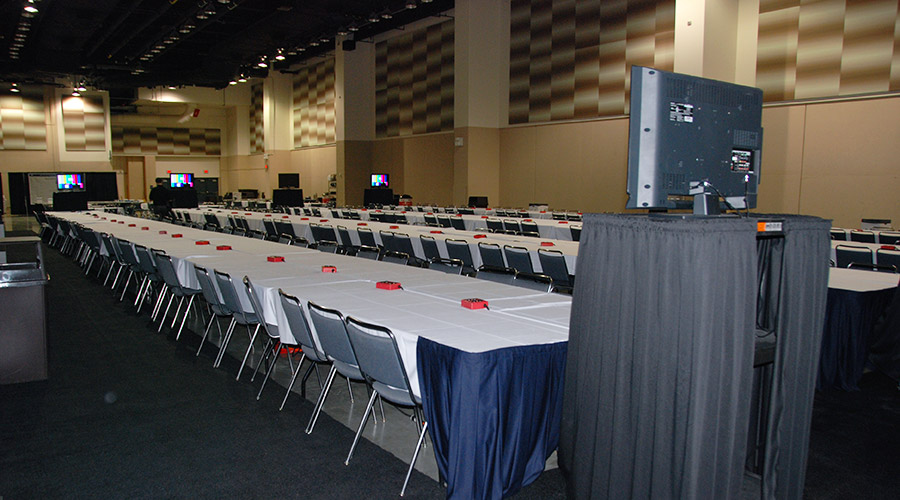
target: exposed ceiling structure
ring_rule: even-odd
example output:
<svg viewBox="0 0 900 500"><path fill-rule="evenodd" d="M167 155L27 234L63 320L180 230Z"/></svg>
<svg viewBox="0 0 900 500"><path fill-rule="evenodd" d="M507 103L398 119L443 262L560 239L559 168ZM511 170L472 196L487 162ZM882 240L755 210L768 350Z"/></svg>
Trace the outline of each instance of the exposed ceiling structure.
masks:
<svg viewBox="0 0 900 500"><path fill-rule="evenodd" d="M287 69L305 60L333 51L336 37L342 35L360 41L418 20L440 15L453 7L453 0L50 0L0 0L0 80L7 82L53 82L62 79L84 80L87 86L108 90L161 86L200 86L222 88L242 74L248 77L263 76L271 69Z"/></svg>

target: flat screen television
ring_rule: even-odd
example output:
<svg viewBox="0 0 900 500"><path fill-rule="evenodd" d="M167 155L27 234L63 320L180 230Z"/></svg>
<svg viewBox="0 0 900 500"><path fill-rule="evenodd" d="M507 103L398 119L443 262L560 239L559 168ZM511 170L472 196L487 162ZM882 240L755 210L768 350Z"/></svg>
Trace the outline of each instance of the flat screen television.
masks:
<svg viewBox="0 0 900 500"><path fill-rule="evenodd" d="M74 174L57 174L57 186L60 191L66 190L85 189L83 175L79 173Z"/></svg>
<svg viewBox="0 0 900 500"><path fill-rule="evenodd" d="M194 187L193 174L189 173L170 173L170 187L175 188Z"/></svg>
<svg viewBox="0 0 900 500"><path fill-rule="evenodd" d="M719 198L730 209L748 209L756 206L760 169L763 130L761 126L762 91L756 88L638 66L631 66L631 84L627 187L629 198L625 208L668 209L693 208L695 214L717 214L721 208Z"/></svg>
<svg viewBox="0 0 900 500"><path fill-rule="evenodd" d="M385 188L389 187L389 174L371 174L371 182L370 184L372 188L377 188L381 187Z"/></svg>

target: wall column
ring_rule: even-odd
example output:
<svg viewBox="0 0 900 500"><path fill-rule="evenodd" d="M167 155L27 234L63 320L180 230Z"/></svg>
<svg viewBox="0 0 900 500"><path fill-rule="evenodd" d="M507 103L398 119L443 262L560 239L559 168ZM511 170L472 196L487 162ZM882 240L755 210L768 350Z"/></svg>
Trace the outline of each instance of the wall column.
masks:
<svg viewBox="0 0 900 500"><path fill-rule="evenodd" d="M455 6L455 60L454 109L455 133L453 187L453 204L465 205L469 196L488 196L490 204L500 205L500 152L499 129L507 123L506 112L508 95L509 51L509 3L501 0L457 0Z"/></svg>
<svg viewBox="0 0 900 500"><path fill-rule="evenodd" d="M375 105L374 100L375 90L374 43L357 42L354 51L343 51L340 38L336 43L335 58L335 116L337 191L337 206L362 205L364 189L368 186L368 176L371 172L371 153L375 127Z"/></svg>
<svg viewBox="0 0 900 500"><path fill-rule="evenodd" d="M756 50L759 0L696 0L676 3L674 72L687 74L746 85L755 86Z"/></svg>

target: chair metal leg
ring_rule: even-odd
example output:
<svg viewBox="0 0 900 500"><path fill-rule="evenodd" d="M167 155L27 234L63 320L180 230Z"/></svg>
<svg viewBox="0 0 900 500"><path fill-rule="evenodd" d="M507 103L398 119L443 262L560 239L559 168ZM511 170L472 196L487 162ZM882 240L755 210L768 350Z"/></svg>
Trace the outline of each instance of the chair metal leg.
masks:
<svg viewBox="0 0 900 500"><path fill-rule="evenodd" d="M179 340L186 321L191 307L193 303L195 295L191 295L188 302L182 321L175 337L176 341Z"/></svg>
<svg viewBox="0 0 900 500"><path fill-rule="evenodd" d="M174 328L175 325L177 321L178 316L180 312L181 307L184 301L184 295L182 295L179 299L175 312L171 325L170 324L170 329Z"/></svg>
<svg viewBox="0 0 900 500"><path fill-rule="evenodd" d="M232 319L228 329L226 331L224 339L223 339L215 362L213 366L217 369L220 365L222 360L227 349L227 346L234 331L237 323L236 319L232 317Z"/></svg>
<svg viewBox="0 0 900 500"><path fill-rule="evenodd" d="M417 460L418 455L422 447L427 429L428 425L427 421L422 425L422 429L409 467L401 490L400 497L404 496L407 485L413 469Z"/></svg>
<svg viewBox="0 0 900 500"><path fill-rule="evenodd" d="M174 293L173 292L170 296L169 300L166 307L161 319L158 329L158 334L162 329L166 320L168 312L173 301L175 297Z"/></svg>
<svg viewBox="0 0 900 500"><path fill-rule="evenodd" d="M372 411L375 400L378 395L377 391L373 390L368 402L364 415L362 418L353 441L351 448L345 461L345 465L349 465L349 462L354 452L362 432L368 419L369 413Z"/></svg>
<svg viewBox="0 0 900 500"><path fill-rule="evenodd" d="M280 407L279 406L279 411L283 410L285 404L288 398L291 393L292 389L301 369L303 360L305 359L306 355L303 353L295 371L294 371L290 382Z"/></svg>
<svg viewBox="0 0 900 500"><path fill-rule="evenodd" d="M306 434L311 434L315 426L319 414L329 391L334 378L337 372L336 368L332 365L324 388L318 399L313 413L306 429Z"/></svg>
<svg viewBox="0 0 900 500"><path fill-rule="evenodd" d="M217 316L214 314L212 314L202 337L197 351L195 356L198 357L201 351L209 332L214 321L217 321Z"/></svg>
<svg viewBox="0 0 900 500"><path fill-rule="evenodd" d="M263 355L259 358L255 366L254 371L249 382L253 382L258 371L263 362L267 360L269 355L269 349L273 342L272 337L268 338L264 347L262 351ZM280 345L280 340L276 342L276 350ZM277 351L275 354L277 358Z"/></svg>
<svg viewBox="0 0 900 500"><path fill-rule="evenodd" d="M240 367L235 380L239 380L243 369L246 363L250 353L253 348L253 345L259 331L261 325L258 323L251 336L248 347L246 351ZM249 330L249 324L248 327L248 332Z"/></svg>
<svg viewBox="0 0 900 500"><path fill-rule="evenodd" d="M122 302L124 298L126 292L131 279L134 274L133 270L129 269L129 273L125 283L123 289L122 293L119 299L119 302Z"/></svg>
<svg viewBox="0 0 900 500"><path fill-rule="evenodd" d="M260 389L257 395L257 400L259 400L264 389L266 385L277 362L279 356L279 352L281 348L281 343L280 341L276 343L274 354L274 358L272 362L269 366L260 388Z"/></svg>
<svg viewBox="0 0 900 500"><path fill-rule="evenodd" d="M151 316L151 320L155 322L159 313L166 294L168 291L168 285L164 284L159 293L152 312Z"/></svg>

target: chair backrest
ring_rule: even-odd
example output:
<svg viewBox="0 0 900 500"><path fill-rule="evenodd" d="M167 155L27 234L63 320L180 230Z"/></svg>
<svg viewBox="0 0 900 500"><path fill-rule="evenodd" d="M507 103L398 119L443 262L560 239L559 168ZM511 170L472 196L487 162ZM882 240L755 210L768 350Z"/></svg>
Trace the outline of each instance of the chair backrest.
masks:
<svg viewBox="0 0 900 500"><path fill-rule="evenodd" d="M128 241L116 238L117 243L119 247L121 254L122 260L126 265L133 266L139 266L137 259L135 252L134 252L132 243Z"/></svg>
<svg viewBox="0 0 900 500"><path fill-rule="evenodd" d="M582 215L575 213L568 213L567 212L566 217L568 221L582 221Z"/></svg>
<svg viewBox="0 0 900 500"><path fill-rule="evenodd" d="M436 227L440 225L437 219L434 215L430 215L426 214L425 216L424 214L424 221L427 226Z"/></svg>
<svg viewBox="0 0 900 500"><path fill-rule="evenodd" d="M513 268L522 273L534 273L530 252L525 248L521 247L508 245L504 245L503 249L508 267Z"/></svg>
<svg viewBox="0 0 900 500"><path fill-rule="evenodd" d="M346 326L340 311L325 308L309 301L308 311L319 340L320 346L323 352L333 363L335 367L342 375L353 380L364 380L363 376L359 369L359 365L348 336Z"/></svg>
<svg viewBox="0 0 900 500"><path fill-rule="evenodd" d="M552 217L553 220L566 220L566 214L564 213L552 213L551 217Z"/></svg>
<svg viewBox="0 0 900 500"><path fill-rule="evenodd" d="M241 324L258 324L259 320L254 312L244 311L232 279L230 275L214 269L214 276L225 307L231 311L235 320Z"/></svg>
<svg viewBox="0 0 900 500"><path fill-rule="evenodd" d="M500 219L492 218L487 218L485 221L487 225L489 230L493 231L504 230L503 223Z"/></svg>
<svg viewBox="0 0 900 500"><path fill-rule="evenodd" d="M580 241L580 236L582 229L582 227L572 225L574 226L570 226L570 230L573 242L574 241Z"/></svg>
<svg viewBox="0 0 900 500"><path fill-rule="evenodd" d="M259 239L261 240L265 239L266 235L265 233L258 231L254 230L252 230L248 232L248 236L249 236L255 239Z"/></svg>
<svg viewBox="0 0 900 500"><path fill-rule="evenodd" d="M354 246L348 229L347 227L340 225L337 226L339 240L339 244L346 248L351 248Z"/></svg>
<svg viewBox="0 0 900 500"><path fill-rule="evenodd" d="M217 314L224 316L231 315L231 310L226 307L219 294L207 269L199 266L194 265L194 269L204 298Z"/></svg>
<svg viewBox="0 0 900 500"><path fill-rule="evenodd" d="M436 220L439 226L442 227L451 227L452 223L450 217L445 215L437 215Z"/></svg>
<svg viewBox="0 0 900 500"><path fill-rule="evenodd" d="M146 246L134 244L134 249L138 262L138 266L142 272L153 275L157 274L157 270L154 258L153 258Z"/></svg>
<svg viewBox="0 0 900 500"><path fill-rule="evenodd" d="M515 286L536 290L548 293L553 290L553 281L551 277L545 274L525 273L521 272L516 274L515 278L512 284Z"/></svg>
<svg viewBox="0 0 900 500"><path fill-rule="evenodd" d="M278 236L278 230L275 225L275 222L269 218L263 219L263 223L265 231L268 236Z"/></svg>
<svg viewBox="0 0 900 500"><path fill-rule="evenodd" d="M504 267L499 267L488 265L483 265L478 268L475 278L479 279L512 285L516 276L516 273L515 269Z"/></svg>
<svg viewBox="0 0 900 500"><path fill-rule="evenodd" d="M373 233L371 229L359 227L357 231L362 246L366 246L373 247L377 248L378 246Z"/></svg>
<svg viewBox="0 0 900 500"><path fill-rule="evenodd" d="M451 216L450 221L451 226L455 229L461 230L465 230L465 221L460 217L452 217Z"/></svg>
<svg viewBox="0 0 900 500"><path fill-rule="evenodd" d="M570 281L569 274L564 255L560 251L554 250L541 249L538 249L538 254L544 274L548 275L552 278L555 285L560 286L570 286Z"/></svg>
<svg viewBox="0 0 900 500"><path fill-rule="evenodd" d="M280 243L289 245L293 245L294 243L294 238L291 236L287 234L282 233L279 237L277 241Z"/></svg>
<svg viewBox="0 0 900 500"><path fill-rule="evenodd" d="M893 266L900 271L900 250L892 250L880 248L876 250L876 260L879 265L888 266Z"/></svg>
<svg viewBox="0 0 900 500"><path fill-rule="evenodd" d="M440 258L440 253L435 238L427 235L420 235L419 237L422 245L426 260L430 260Z"/></svg>
<svg viewBox="0 0 900 500"><path fill-rule="evenodd" d="M537 233L539 234L539 229L537 223L533 221L522 221L520 224L522 232Z"/></svg>
<svg viewBox="0 0 900 500"><path fill-rule="evenodd" d="M858 230L851 230L850 233L850 240L856 242L875 243L875 236L874 232L870 231Z"/></svg>
<svg viewBox="0 0 900 500"><path fill-rule="evenodd" d="M506 267L501 248L498 244L491 243L479 242L478 247L481 258L484 265L491 266L497 268L502 268Z"/></svg>
<svg viewBox="0 0 900 500"><path fill-rule="evenodd" d="M847 236L846 232L842 229L838 229L832 228L830 231L830 236L831 240L843 241L847 241Z"/></svg>
<svg viewBox="0 0 900 500"><path fill-rule="evenodd" d="M888 232L881 232L879 235L879 243L885 245L900 245L900 233Z"/></svg>
<svg viewBox="0 0 900 500"><path fill-rule="evenodd" d="M288 323L288 328L296 341L301 347L306 356L314 361L321 362L326 361L327 359L312 334L306 317L302 310L301 302L295 297L287 294L281 289L279 289L280 301Z"/></svg>
<svg viewBox="0 0 900 500"><path fill-rule="evenodd" d="M836 267L849 267L851 263L870 264L874 264L874 253L870 248L840 244L835 247Z"/></svg>
<svg viewBox="0 0 900 500"><path fill-rule="evenodd" d="M245 275L242 280L254 314L267 335L273 339L278 339L280 338L277 326L273 324L268 324L264 318L264 310L257 294L250 280L249 276Z"/></svg>
<svg viewBox="0 0 900 500"><path fill-rule="evenodd" d="M412 392L407 373L394 336L390 330L384 327L365 323L349 316L346 321L347 333L359 364L360 371L364 374L372 386L381 397L395 404L412 406L418 403Z"/></svg>
<svg viewBox="0 0 900 500"><path fill-rule="evenodd" d="M402 251L396 247L394 239L394 233L390 231L380 230L379 233L382 243L383 248L387 251L394 252Z"/></svg>
<svg viewBox="0 0 900 500"><path fill-rule="evenodd" d="M514 219L503 219L502 224L503 222L503 230L518 232L522 229L520 229L519 221Z"/></svg>
<svg viewBox="0 0 900 500"><path fill-rule="evenodd" d="M410 238L408 234L402 233L394 233L394 245L398 252L404 253L411 257L415 256L415 252Z"/></svg>
<svg viewBox="0 0 900 500"><path fill-rule="evenodd" d="M465 266L474 267L473 261L469 245L469 243L464 240L448 239L444 241L446 242L448 253L450 258L462 261Z"/></svg>
<svg viewBox="0 0 900 500"><path fill-rule="evenodd" d="M219 227L219 222L218 217L213 214L206 213L205 216L207 223L215 227Z"/></svg>
<svg viewBox="0 0 900 500"><path fill-rule="evenodd" d="M179 281L170 256L160 250L154 249L152 255L155 261L159 274L165 283L171 288L180 290L182 288Z"/></svg>
<svg viewBox="0 0 900 500"><path fill-rule="evenodd" d="M296 237L296 234L291 223L287 221L283 220L274 221L277 231L281 235L286 234L294 238Z"/></svg>

